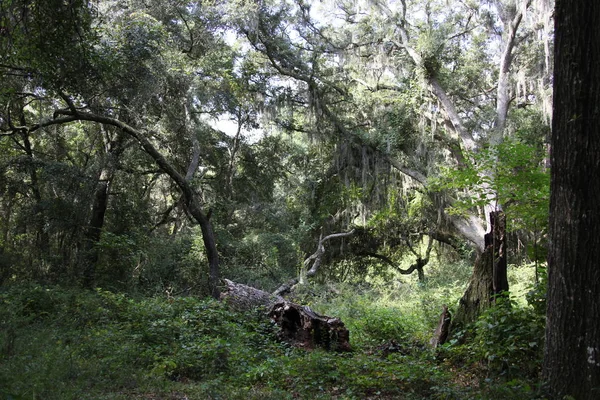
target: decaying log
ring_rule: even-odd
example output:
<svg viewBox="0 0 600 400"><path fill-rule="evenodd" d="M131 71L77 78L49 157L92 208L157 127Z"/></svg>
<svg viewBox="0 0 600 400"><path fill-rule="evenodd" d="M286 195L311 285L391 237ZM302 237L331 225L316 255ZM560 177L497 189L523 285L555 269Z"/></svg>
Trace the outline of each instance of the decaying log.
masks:
<svg viewBox="0 0 600 400"><path fill-rule="evenodd" d="M273 295L267 292L242 284L236 283L228 279L224 279L225 284L227 285L220 295L220 299L225 302L233 308L241 311L245 311L259 307L264 307L265 311L271 309L274 304L284 301L284 299L280 296Z"/></svg>
<svg viewBox="0 0 600 400"><path fill-rule="evenodd" d="M430 345L435 348L445 343L448 337L451 320L451 315L448 309L447 305L443 305L443 311L440 317L438 325L431 340L430 341Z"/></svg>
<svg viewBox="0 0 600 400"><path fill-rule="evenodd" d="M303 306L285 301L274 304L269 314L272 320L279 325L280 329L279 335L281 339L299 347L307 349L313 349L319 347L329 350L340 351L350 351L349 332L345 327L343 322L339 319L317 314L307 306Z"/></svg>
<svg viewBox="0 0 600 400"><path fill-rule="evenodd" d="M220 299L238 311L246 311L256 308L263 308L269 310L268 315L279 327L278 335L280 339L299 347L307 349L322 348L337 351L350 351L349 332L340 319L317 314L307 306L303 306L289 302L280 297L247 285L236 283L227 279L223 279L227 287L221 292Z"/></svg>

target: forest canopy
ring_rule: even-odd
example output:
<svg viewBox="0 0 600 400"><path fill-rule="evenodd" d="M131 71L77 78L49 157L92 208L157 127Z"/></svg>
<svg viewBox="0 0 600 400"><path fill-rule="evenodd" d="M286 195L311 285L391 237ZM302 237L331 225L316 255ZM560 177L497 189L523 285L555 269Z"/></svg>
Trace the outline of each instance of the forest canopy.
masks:
<svg viewBox="0 0 600 400"><path fill-rule="evenodd" d="M220 275L271 289L296 273L321 236L358 229L369 249L352 244L353 239L332 242L325 261L330 271L349 261L352 279L364 279L364 265L386 261L388 267L414 256L424 259L428 241L461 255L483 253L487 214L500 209L507 215L511 247L506 251L517 260L542 260L548 192L545 158L550 116L551 6L543 1L455 2L454 7L435 1L383 3L228 2L80 1L24 1L2 2L1 46L2 212L3 281L37 279L49 282L72 281L88 285L204 287L215 295Z"/></svg>
<svg viewBox="0 0 600 400"><path fill-rule="evenodd" d="M550 146L553 117L554 0L320 0L212 0L0 0L0 302L31 310L32 321L20 320L20 310L1 322L3 326L24 326L40 319L52 326L71 311L77 320L67 329L77 331L89 305L91 324L102 324L99 309L105 309L109 332L134 347L166 356L131 361L177 383L217 376L244 375L245 385L262 385L260 371L289 357L302 364L307 358L272 343L272 329L214 301L234 282L343 316L351 330L364 335L356 344L370 372L382 368L389 378L399 371L372 363L371 354L418 357L423 345L432 357L420 371L410 370L424 382L415 398L464 398L460 381L487 374L502 383L481 396L533 395L540 372L545 310L546 260L549 250ZM470 361L483 367L461 369L448 397L442 397L442 375L427 382L430 368L451 369ZM428 336L447 313L453 315L449 343L430 349ZM146 313L174 331L175 338L191 338L180 353L169 353L173 340ZM0 357L15 357L16 332L1 336ZM211 323L202 328L215 340L193 349L203 332L192 313L204 314ZM264 330L264 360L250 355L245 342L259 341ZM344 389L348 398L375 395L356 381ZM338 395L337 382L321 383L330 399ZM61 301L70 296L82 307L68 311ZM213 361L202 371L191 360L196 356ZM383 399L398 394L376 385ZM341 360L338 369L361 375ZM314 363L337 363L317 354ZM277 367L294 376L292 363ZM236 342L234 352L223 343Z"/></svg>

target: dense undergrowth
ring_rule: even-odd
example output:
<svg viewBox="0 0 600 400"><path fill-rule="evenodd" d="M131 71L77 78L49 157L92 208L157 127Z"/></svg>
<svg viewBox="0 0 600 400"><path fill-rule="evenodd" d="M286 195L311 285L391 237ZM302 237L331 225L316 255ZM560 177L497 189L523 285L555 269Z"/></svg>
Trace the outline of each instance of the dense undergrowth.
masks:
<svg viewBox="0 0 600 400"><path fill-rule="evenodd" d="M530 296L537 309L517 298L510 307L500 307L488 313L442 348L433 350L426 346L443 303L456 304L462 286L437 281L434 273L427 285L406 282L393 288L319 285L305 287L296 296L320 312L341 317L351 331L352 352L340 354L295 349L277 341L274 328L261 312L238 313L215 301L190 297L134 297L102 290L88 291L31 285L6 287L0 290L0 399L355 399L535 399L542 344L543 324L539 293Z"/></svg>

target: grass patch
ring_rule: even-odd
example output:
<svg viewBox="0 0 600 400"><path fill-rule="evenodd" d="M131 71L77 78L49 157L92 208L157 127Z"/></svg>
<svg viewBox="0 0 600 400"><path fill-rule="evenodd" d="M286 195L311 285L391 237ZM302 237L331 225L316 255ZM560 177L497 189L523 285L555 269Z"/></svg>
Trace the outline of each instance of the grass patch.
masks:
<svg viewBox="0 0 600 400"><path fill-rule="evenodd" d="M342 354L294 349L277 341L274 328L261 312L237 313L212 300L186 297L168 299L163 297L136 298L99 289L93 292L55 287L28 286L6 287L0 291L0 399L305 399L470 399L535 398L536 371L538 366L540 320L531 321L531 307L521 307L517 301L512 308L487 314L472 328L473 340L464 345L448 345L436 351L426 346L443 303L454 304L462 289L449 290L442 273L439 282L432 278L425 286L409 282L391 288L371 286L368 290L350 286L307 286L299 295L317 311L342 318L350 330L353 352ZM385 352L381 347L392 340L398 343L397 351ZM531 371L525 376L518 376L519 367Z"/></svg>

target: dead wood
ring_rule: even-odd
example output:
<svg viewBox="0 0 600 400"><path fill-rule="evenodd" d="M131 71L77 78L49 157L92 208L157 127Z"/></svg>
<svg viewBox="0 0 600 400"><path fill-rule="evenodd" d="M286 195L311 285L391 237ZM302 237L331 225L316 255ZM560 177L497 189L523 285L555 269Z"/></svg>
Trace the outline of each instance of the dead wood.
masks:
<svg viewBox="0 0 600 400"><path fill-rule="evenodd" d="M225 302L233 308L239 311L245 311L262 306L265 310L269 310L275 303L283 302L284 300L281 296L273 295L269 293L244 284L237 283L227 279L223 280L227 286L220 295L220 299Z"/></svg>
<svg viewBox="0 0 600 400"><path fill-rule="evenodd" d="M321 315L315 312L308 307L289 302L279 296L274 295L256 288L224 279L226 287L221 293L220 299L236 310L246 312L256 308L262 308L269 311L268 315L279 327L278 338L295 346L307 349L321 348L336 351L350 351L349 333L341 319Z"/></svg>
<svg viewBox="0 0 600 400"><path fill-rule="evenodd" d="M351 231L332 234L324 237L321 235L317 246L317 250L310 256L304 260L305 279L314 276L318 271L322 261L323 256L325 252L325 248L324 244L328 241L332 239L348 237L354 234L355 230L353 228ZM295 285L301 282L301 278L294 278L283 284L272 294L279 296L291 292ZM312 267L308 268L311 264L312 262Z"/></svg>
<svg viewBox="0 0 600 400"><path fill-rule="evenodd" d="M349 332L345 327L343 322L338 318L334 318L318 314L312 310L307 306L303 306L286 301L282 301L274 305L269 314L272 320L280 327L279 336L281 339L295 346L307 349L322 348L335 351L350 351Z"/></svg>
<svg viewBox="0 0 600 400"><path fill-rule="evenodd" d="M448 309L447 305L443 305L443 311L440 317L437 327L431 340L430 341L430 345L435 348L445 343L448 337L451 320L451 315Z"/></svg>

